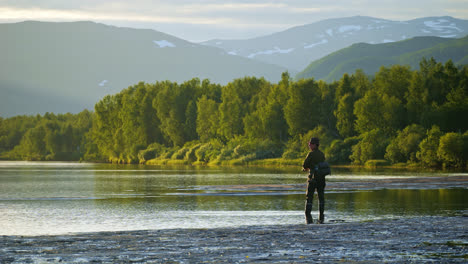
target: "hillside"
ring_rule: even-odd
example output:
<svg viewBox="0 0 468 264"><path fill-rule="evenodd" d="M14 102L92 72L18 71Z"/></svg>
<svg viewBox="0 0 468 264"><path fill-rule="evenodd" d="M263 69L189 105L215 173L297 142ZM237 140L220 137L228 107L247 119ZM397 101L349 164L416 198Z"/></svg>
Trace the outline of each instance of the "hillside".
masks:
<svg viewBox="0 0 468 264"><path fill-rule="evenodd" d="M340 79L344 73L353 73L358 69L362 69L367 75L372 75L379 70L380 66L389 66L395 64L408 65L415 69L419 69L419 63L423 57L428 58L433 57L438 61L444 62L450 59L456 64L466 64L468 56L468 36L460 39L452 39L436 37L416 37L412 39L392 43L378 44L374 44L359 43L331 54L313 62L303 71L296 75L295 79L310 78L321 79L329 82Z"/></svg>
<svg viewBox="0 0 468 264"><path fill-rule="evenodd" d="M393 21L370 17L357 16L345 18L329 19L306 25L291 28L284 31L265 36L242 40L211 40L201 44L221 48L230 54L249 58L259 61L270 63L287 67L291 73L302 71L311 62L329 54L357 43L377 44L395 42L412 38L418 36L434 36L446 38L461 38L468 34L468 21L449 17L429 17L406 21Z"/></svg>
<svg viewBox="0 0 468 264"><path fill-rule="evenodd" d="M50 112L78 112L86 108L93 109L95 103L106 94L115 93L140 81L153 82L167 80L181 82L194 78L207 79L216 83L226 83L234 79L249 76L265 77L269 81L278 81L285 68L236 56L230 56L220 49L192 43L157 31L115 27L89 22L52 23L31 21L11 24L0 24L0 34L2 38L0 45L0 56L2 60L0 67L0 116L6 117L14 115Z"/></svg>

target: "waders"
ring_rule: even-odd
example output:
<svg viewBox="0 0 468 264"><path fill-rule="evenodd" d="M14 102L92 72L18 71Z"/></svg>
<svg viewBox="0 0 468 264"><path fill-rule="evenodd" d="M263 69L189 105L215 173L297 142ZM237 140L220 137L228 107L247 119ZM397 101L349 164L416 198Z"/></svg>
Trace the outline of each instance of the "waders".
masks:
<svg viewBox="0 0 468 264"><path fill-rule="evenodd" d="M306 195L305 213L306 219L306 224L311 224L313 223L313 219L311 215L311 213L313 205L313 198L315 190L317 190L318 197L319 201L319 216L318 223L322 224L323 222L324 224L324 210L325 202L324 193L325 183L325 179L323 176L323 179L316 179L314 178L310 179L309 177Z"/></svg>

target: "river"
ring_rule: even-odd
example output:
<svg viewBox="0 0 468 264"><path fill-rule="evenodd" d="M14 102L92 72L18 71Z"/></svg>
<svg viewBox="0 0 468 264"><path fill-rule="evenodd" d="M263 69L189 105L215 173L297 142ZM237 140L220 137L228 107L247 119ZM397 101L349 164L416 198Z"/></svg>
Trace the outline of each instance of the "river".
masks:
<svg viewBox="0 0 468 264"><path fill-rule="evenodd" d="M304 222L305 174L298 168L219 167L160 167L156 166L50 162L22 162L0 161L0 235L52 235L84 232L198 228L233 227L256 225L298 224ZM468 173L423 172L400 169L355 170L342 168L333 168L332 175L327 177L326 198L326 223L371 221L382 219L434 215L439 216L466 215L468 211ZM317 199L314 200L313 217L317 215Z"/></svg>

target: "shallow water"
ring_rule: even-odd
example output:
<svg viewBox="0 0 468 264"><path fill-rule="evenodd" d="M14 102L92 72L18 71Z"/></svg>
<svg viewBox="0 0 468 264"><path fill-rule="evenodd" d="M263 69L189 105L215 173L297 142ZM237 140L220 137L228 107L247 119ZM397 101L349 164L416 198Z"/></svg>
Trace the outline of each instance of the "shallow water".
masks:
<svg viewBox="0 0 468 264"><path fill-rule="evenodd" d="M60 234L80 232L181 228L199 228L232 227L246 225L260 225L295 224L303 222L304 192L306 175L295 168L281 169L249 168L213 168L173 167L47 162L0 162L0 235L27 235ZM426 215L458 215L467 213L468 173L434 173L399 170L369 170L353 171L345 169L333 169L333 175L328 177L326 191L326 223L347 222ZM462 177L446 185L439 179ZM314 218L317 209L314 203Z"/></svg>

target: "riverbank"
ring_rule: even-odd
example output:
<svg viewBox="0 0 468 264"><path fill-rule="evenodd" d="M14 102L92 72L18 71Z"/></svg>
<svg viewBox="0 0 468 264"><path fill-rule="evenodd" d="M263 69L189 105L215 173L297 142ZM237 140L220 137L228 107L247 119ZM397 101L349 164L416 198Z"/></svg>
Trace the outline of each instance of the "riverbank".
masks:
<svg viewBox="0 0 468 264"><path fill-rule="evenodd" d="M18 160L8 159L0 157L1 162L55 162L87 163L94 164L108 164L160 166L177 167L183 166L196 167L251 167L274 168L296 168L300 169L304 159L285 159L281 158L263 159L249 161L241 160L242 159L210 162L206 162L196 161L192 162L187 160L173 159L153 159L136 163L128 163L121 161L113 160L107 161L67 160L40 160L36 161L26 160ZM392 164L384 160L371 160L362 165L350 164L331 164L332 172L334 168L358 170L392 169L418 171L443 172L461 172L466 173L468 168L428 168L416 163L407 164L403 163Z"/></svg>
<svg viewBox="0 0 468 264"><path fill-rule="evenodd" d="M301 168L304 159L293 159L273 158L271 159L263 159L247 161L240 159L209 162L204 162L196 161L192 162L187 160L169 159L154 159L145 161L140 163L142 165L171 166L184 166L207 167L256 167L279 168ZM440 171L467 172L468 168L428 168L416 163L402 163L392 164L388 161L384 160L370 160L363 165L351 164L330 164L332 168L361 169L371 170L378 169L392 169L418 171Z"/></svg>
<svg viewBox="0 0 468 264"><path fill-rule="evenodd" d="M106 263L238 263L250 262L263 263L360 262L436 262L465 263L468 259L468 216L462 215L449 217L428 216L366 222L332 223L308 225L303 224L266 226L251 226L232 228L206 229L181 229L87 233L66 235L26 237L20 236L2 236L0 240L0 263L40 263L47 262L78 263L83 262Z"/></svg>

